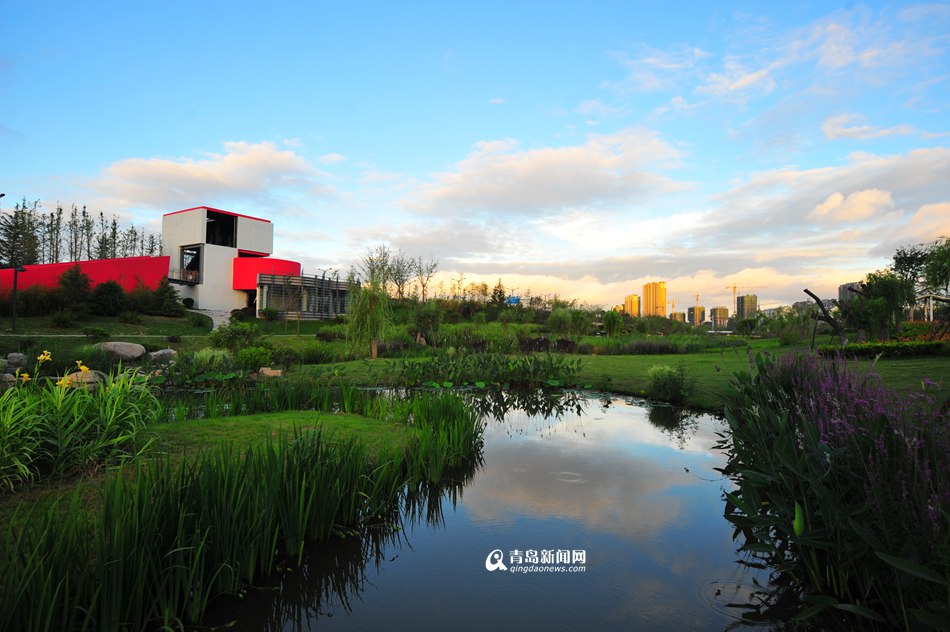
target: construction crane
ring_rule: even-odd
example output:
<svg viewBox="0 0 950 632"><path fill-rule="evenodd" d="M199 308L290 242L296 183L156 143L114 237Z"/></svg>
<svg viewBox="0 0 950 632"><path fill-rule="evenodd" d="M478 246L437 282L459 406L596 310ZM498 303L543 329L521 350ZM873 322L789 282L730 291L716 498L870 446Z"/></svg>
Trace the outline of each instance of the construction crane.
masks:
<svg viewBox="0 0 950 632"><path fill-rule="evenodd" d="M737 289L751 290L754 289L764 289L764 286L739 286L734 284L731 286L726 286L725 290L726 289L731 289L733 293L733 315L735 316L737 313Z"/></svg>

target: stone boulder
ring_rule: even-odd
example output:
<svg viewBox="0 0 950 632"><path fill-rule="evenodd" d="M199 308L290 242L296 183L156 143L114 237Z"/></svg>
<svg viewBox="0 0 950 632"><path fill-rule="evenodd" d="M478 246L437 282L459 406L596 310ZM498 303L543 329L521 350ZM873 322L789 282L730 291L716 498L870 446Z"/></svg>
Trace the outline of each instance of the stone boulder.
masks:
<svg viewBox="0 0 950 632"><path fill-rule="evenodd" d="M177 356L177 351L173 349L168 348L148 353L150 362L153 364L169 364L175 360Z"/></svg>
<svg viewBox="0 0 950 632"><path fill-rule="evenodd" d="M15 352L7 354L6 361L7 367L14 370L18 368L26 368L27 358L26 354Z"/></svg>
<svg viewBox="0 0 950 632"><path fill-rule="evenodd" d="M273 369L269 367L261 367L258 373L260 377L282 377L282 369Z"/></svg>
<svg viewBox="0 0 950 632"><path fill-rule="evenodd" d="M95 393L101 385L107 380L107 376L103 372L92 370L87 372L77 371L71 373L66 376L71 387L78 388L84 388L91 393Z"/></svg>
<svg viewBox="0 0 950 632"><path fill-rule="evenodd" d="M146 352L145 348L142 344L114 341L97 343L95 346L105 351L113 357L124 362L138 360L144 356Z"/></svg>

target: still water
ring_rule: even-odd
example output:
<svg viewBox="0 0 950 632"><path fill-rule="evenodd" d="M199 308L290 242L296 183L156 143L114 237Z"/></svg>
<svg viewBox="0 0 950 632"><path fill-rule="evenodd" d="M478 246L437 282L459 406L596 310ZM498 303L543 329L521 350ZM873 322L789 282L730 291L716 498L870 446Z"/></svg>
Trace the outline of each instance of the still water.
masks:
<svg viewBox="0 0 950 632"><path fill-rule="evenodd" d="M487 629L720 630L742 628L743 605L755 601L767 576L738 561L732 527L723 517L723 490L730 486L715 469L724 465L724 456L713 448L723 423L713 416L688 414L624 397L584 395L570 397L559 406L508 409L509 402L486 403L484 460L475 469L411 497L402 510L399 529L378 529L313 548L303 568L289 570L263 588L250 590L244 598L219 602L207 621L214 625L236 620L236 630L462 630Z"/></svg>

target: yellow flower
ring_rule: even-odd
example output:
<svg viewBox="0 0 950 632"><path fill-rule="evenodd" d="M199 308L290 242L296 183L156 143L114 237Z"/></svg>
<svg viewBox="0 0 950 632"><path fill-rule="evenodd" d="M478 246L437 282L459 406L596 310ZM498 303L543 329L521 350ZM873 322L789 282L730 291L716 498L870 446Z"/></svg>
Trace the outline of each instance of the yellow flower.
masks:
<svg viewBox="0 0 950 632"><path fill-rule="evenodd" d="M44 350L41 355L37 357L37 361L42 364L43 363L51 360L51 354L49 350Z"/></svg>
<svg viewBox="0 0 950 632"><path fill-rule="evenodd" d="M81 360L77 360L76 363L77 367L81 370L82 373L86 373L90 371L88 367L83 364Z"/></svg>
<svg viewBox="0 0 950 632"><path fill-rule="evenodd" d="M65 376L55 383L57 384L56 385L61 387L65 387L70 386L70 380Z"/></svg>
<svg viewBox="0 0 950 632"><path fill-rule="evenodd" d="M25 383L31 380L30 375L27 373L22 373L21 375L20 373L20 378L23 383Z"/></svg>

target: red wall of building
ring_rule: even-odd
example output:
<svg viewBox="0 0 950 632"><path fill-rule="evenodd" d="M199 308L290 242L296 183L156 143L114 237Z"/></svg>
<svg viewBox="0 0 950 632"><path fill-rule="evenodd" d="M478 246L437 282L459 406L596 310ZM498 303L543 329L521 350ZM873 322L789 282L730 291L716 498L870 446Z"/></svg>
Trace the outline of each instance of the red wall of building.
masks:
<svg viewBox="0 0 950 632"><path fill-rule="evenodd" d="M233 290L257 290L257 274L269 274L281 276L299 276L301 272L301 266L299 262L267 257L239 257L233 259Z"/></svg>
<svg viewBox="0 0 950 632"><path fill-rule="evenodd" d="M135 289L140 282L150 289L155 289L168 274L170 257L165 256L157 257L136 257L83 261L72 263L63 263L23 266L27 271L18 273L17 278L18 290L37 285L50 288L58 287L58 281L63 272L75 265L79 265L81 271L91 279L91 289L106 281L117 281L127 292ZM12 289L13 279L13 268L0 269L0 292L6 293Z"/></svg>

